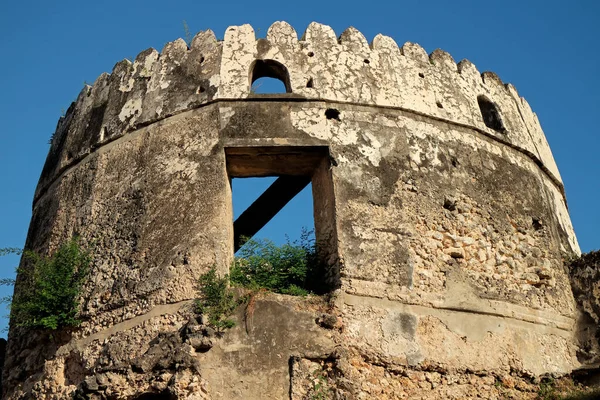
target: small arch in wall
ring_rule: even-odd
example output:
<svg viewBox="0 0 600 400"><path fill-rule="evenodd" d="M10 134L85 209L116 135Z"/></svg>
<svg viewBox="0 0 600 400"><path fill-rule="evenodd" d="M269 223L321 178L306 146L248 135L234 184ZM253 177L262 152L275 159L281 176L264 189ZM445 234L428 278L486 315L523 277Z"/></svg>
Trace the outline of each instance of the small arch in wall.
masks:
<svg viewBox="0 0 600 400"><path fill-rule="evenodd" d="M250 68L250 82L251 92L255 82L262 78L270 78L281 82L285 89L285 93L292 93L289 73L286 67L280 62L273 60L256 60ZM260 94L275 93L273 92L269 92L261 91Z"/></svg>
<svg viewBox="0 0 600 400"><path fill-rule="evenodd" d="M477 97L478 103L483 120L486 126L501 133L506 133L506 129L504 125L497 105L482 95Z"/></svg>

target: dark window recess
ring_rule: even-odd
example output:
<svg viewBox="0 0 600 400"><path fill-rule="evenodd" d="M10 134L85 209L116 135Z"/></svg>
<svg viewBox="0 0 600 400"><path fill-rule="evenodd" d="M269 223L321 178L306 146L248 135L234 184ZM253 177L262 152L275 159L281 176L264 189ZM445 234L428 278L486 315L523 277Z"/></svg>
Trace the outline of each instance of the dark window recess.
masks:
<svg viewBox="0 0 600 400"><path fill-rule="evenodd" d="M478 103L482 116L484 122L486 126L501 133L507 133L503 123L498 109L496 105L485 97L483 96L477 96Z"/></svg>
<svg viewBox="0 0 600 400"><path fill-rule="evenodd" d="M273 60L256 60L251 68L251 80L250 82L252 95L253 94L292 93L291 87L289 73L286 67L282 64Z"/></svg>

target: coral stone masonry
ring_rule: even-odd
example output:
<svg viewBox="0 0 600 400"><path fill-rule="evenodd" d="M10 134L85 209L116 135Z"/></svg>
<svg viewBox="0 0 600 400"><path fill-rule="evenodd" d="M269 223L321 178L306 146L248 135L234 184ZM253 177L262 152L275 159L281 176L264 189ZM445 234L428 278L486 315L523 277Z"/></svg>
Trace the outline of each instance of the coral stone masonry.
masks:
<svg viewBox="0 0 600 400"><path fill-rule="evenodd" d="M463 60L457 64L449 54L438 49L428 55L417 43L398 46L392 38L378 34L370 43L353 27L338 36L330 27L312 22L300 39L289 23L275 22L259 40L250 25L228 27L221 42L210 30L197 34L189 45L181 39L167 44L161 52L148 48L132 62L124 60L83 90L59 122L35 194L26 248L47 255L76 234L93 252L93 262L81 296L81 327L52 334L11 327L3 375L3 399L291 399L500 398L508 392L520 398L534 398L535 382L541 375L564 375L580 367L575 331L579 314L563 259L581 253L567 211L562 180L536 115L513 86ZM237 311L235 327L218 335L192 310L199 276L214 266L220 274L227 274L238 242L234 232L230 179L250 176L278 176L278 192L291 196L303 185L312 182L317 251L324 264L324 296L294 297L263 292ZM287 94L253 94L250 85L261 76L282 80ZM24 289L24 279L17 280L16 293ZM278 196L264 194L265 205Z"/></svg>

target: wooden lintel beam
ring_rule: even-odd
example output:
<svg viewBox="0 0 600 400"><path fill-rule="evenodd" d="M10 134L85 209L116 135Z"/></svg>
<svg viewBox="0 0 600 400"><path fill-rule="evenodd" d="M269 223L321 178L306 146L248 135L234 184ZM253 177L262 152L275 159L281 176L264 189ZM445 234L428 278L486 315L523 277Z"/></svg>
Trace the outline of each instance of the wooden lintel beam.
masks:
<svg viewBox="0 0 600 400"><path fill-rule="evenodd" d="M235 253L241 247L243 239L252 237L263 227L293 198L311 182L310 176L281 176L240 215L234 223L234 243Z"/></svg>

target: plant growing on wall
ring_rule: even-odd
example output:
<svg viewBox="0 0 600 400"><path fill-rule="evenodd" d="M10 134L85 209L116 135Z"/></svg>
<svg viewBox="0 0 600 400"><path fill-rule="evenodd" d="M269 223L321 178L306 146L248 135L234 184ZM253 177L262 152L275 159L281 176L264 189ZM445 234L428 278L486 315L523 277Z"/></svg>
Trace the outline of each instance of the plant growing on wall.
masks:
<svg viewBox="0 0 600 400"><path fill-rule="evenodd" d="M78 318L79 300L82 285L88 273L91 258L90 253L82 249L76 237L61 245L51 256L43 256L31 251L23 251L24 261L18 269L19 279L23 280L18 292L13 296L11 304L11 321L16 326L37 329L57 330L66 327L77 327L82 321ZM0 284L14 284L14 280L8 279ZM11 249L13 254L15 249Z"/></svg>
<svg viewBox="0 0 600 400"><path fill-rule="evenodd" d="M250 239L241 247L231 269L231 281L233 285L254 289L265 289L284 294L303 296L315 291L322 269L317 258L315 240L311 230L302 229L300 240L286 243L280 246L267 239L257 240Z"/></svg>
<svg viewBox="0 0 600 400"><path fill-rule="evenodd" d="M327 382L327 376L325 371L317 369L318 370L313 371L313 386L310 395L310 400L325 400L331 398L332 393L331 392Z"/></svg>
<svg viewBox="0 0 600 400"><path fill-rule="evenodd" d="M218 276L214 267L199 278L198 285L200 296L195 302L195 311L200 314L208 315L208 324L221 332L226 329L232 328L236 323L228 317L232 315L239 303L236 301L232 292L228 287L229 278L227 275L223 277Z"/></svg>

